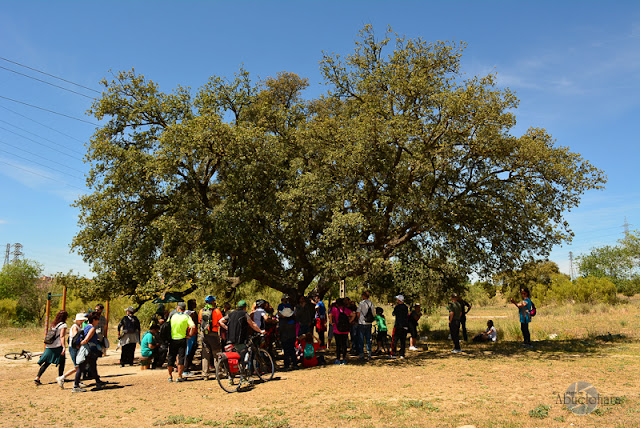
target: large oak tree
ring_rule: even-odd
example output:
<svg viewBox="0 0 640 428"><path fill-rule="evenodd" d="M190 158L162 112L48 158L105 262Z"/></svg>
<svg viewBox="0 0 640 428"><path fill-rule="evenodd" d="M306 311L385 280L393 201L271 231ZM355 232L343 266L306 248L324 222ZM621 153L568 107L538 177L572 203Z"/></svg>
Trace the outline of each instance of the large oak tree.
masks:
<svg viewBox="0 0 640 428"><path fill-rule="evenodd" d="M360 34L353 53L344 58L325 54L320 66L329 91L315 100L302 97L308 81L289 72L254 83L243 69L230 81L216 76L194 94L184 87L167 94L135 72L121 72L91 109L96 118L109 121L93 135L87 157L92 166L88 182L93 192L78 200L81 227L73 246L96 271L96 286L103 293L136 295L141 301L166 288L189 285L189 290L224 280L228 290L250 280L296 295L313 287L322 294L338 279L349 277L378 278L390 273L392 265L404 260L436 272L443 281L472 270L484 275L518 266L533 257L546 255L554 245L570 239L571 233L562 213L578 204L584 191L602 186L605 175L567 147L559 147L544 129L532 128L520 136L511 135L518 101L510 90L497 88L493 75L465 79L460 69L461 45L400 38L377 40L368 26Z"/></svg>

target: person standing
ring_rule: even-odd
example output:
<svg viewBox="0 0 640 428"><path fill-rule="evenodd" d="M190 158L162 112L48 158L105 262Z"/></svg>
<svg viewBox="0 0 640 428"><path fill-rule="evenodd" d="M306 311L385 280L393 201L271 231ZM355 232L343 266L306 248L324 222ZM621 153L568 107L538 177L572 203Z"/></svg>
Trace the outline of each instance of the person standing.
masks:
<svg viewBox="0 0 640 428"><path fill-rule="evenodd" d="M472 305L464 300L465 299L459 298L459 304L460 302L462 308L462 312L460 320L460 324L462 332L463 339L465 342L468 341L467 331L466 324L466 315L471 309Z"/></svg>
<svg viewBox="0 0 640 428"><path fill-rule="evenodd" d="M396 295L396 304L392 314L395 318L392 342L393 356L398 356L403 360L405 356L406 338L409 327L409 311L407 306L404 302L404 295ZM400 343L400 349L396 354L397 344Z"/></svg>
<svg viewBox="0 0 640 428"><path fill-rule="evenodd" d="M168 381L172 383L173 379L172 374L177 359L178 376L176 382L183 382L184 363L187 345L187 338L195 334L196 330L195 324L190 316L185 314L186 306L185 302L179 302L175 313L170 317L168 321L170 325L171 337L169 345L167 364L167 369L169 374Z"/></svg>
<svg viewBox="0 0 640 428"><path fill-rule="evenodd" d="M40 368L34 381L35 385L41 385L41 377L49 366L54 363L58 368L58 377L64 376L65 360L65 335L67 331L67 327L66 320L69 314L65 311L61 309L57 314L51 326L47 336L53 335L52 341L45 344L45 351L41 356L38 362Z"/></svg>
<svg viewBox="0 0 640 428"><path fill-rule="evenodd" d="M410 344L409 351L417 351L418 335L418 330L419 320L422 316L420 303L415 303L413 309L410 314L409 319L409 332L411 336L410 339Z"/></svg>
<svg viewBox="0 0 640 428"><path fill-rule="evenodd" d="M76 357L79 349L74 347L74 340L78 334L80 334L82 330L82 323L88 319L84 313L78 313L75 317L74 323L69 330L68 351L74 367L62 375L55 379L60 387L60 388L64 389L64 384L65 378L69 377L70 375L75 374L78 368L78 364L76 362Z"/></svg>
<svg viewBox="0 0 640 428"><path fill-rule="evenodd" d="M320 298L319 294L315 294L313 300L315 304L315 326L319 339L319 344L320 348L325 348L325 333L327 330L327 311L324 302Z"/></svg>
<svg viewBox="0 0 640 428"><path fill-rule="evenodd" d="M295 350L296 332L296 328L293 310L289 307L283 307L279 314L279 329L281 345L284 356L284 370L294 369L297 367L297 363Z"/></svg>
<svg viewBox="0 0 640 428"><path fill-rule="evenodd" d="M295 308L294 312L295 318L298 323L298 329L297 336L301 336L311 331L312 331L315 313L314 307L310 304L307 298L303 294L299 299L299 304Z"/></svg>
<svg viewBox="0 0 640 428"><path fill-rule="evenodd" d="M185 364L186 371L184 374L187 376L191 376L191 370L195 368L192 366L192 362L198 347L198 334L194 334L187 339L187 347L186 351ZM187 309L185 312L192 320L196 326L196 331L199 324L198 321L198 313L196 312L197 304L195 299L190 299L187 303Z"/></svg>
<svg viewBox="0 0 640 428"><path fill-rule="evenodd" d="M351 325L355 319L356 313L345 306L345 301L342 297L336 300L335 305L331 311L330 316L332 320L334 334L334 338L336 343L336 357L335 364L346 365L347 345L347 341L349 333L351 329Z"/></svg>
<svg viewBox="0 0 640 428"><path fill-rule="evenodd" d="M459 296L454 292L451 297L451 302L448 306L449 314L449 327L452 340L454 344L454 349L451 351L454 353L461 353L459 333L460 327L460 319L463 311L462 306L459 301Z"/></svg>
<svg viewBox="0 0 640 428"><path fill-rule="evenodd" d="M232 312L228 315L228 320L224 318L220 320L220 325L227 328L228 335L227 339L229 343L233 344L240 357L240 361L244 361L244 357L247 351L246 341L249 339L249 328L261 334L265 334L264 330L260 329L246 311L247 304L245 300L241 300L237 305L236 310Z"/></svg>
<svg viewBox="0 0 640 428"><path fill-rule="evenodd" d="M126 310L126 315L122 318L117 327L119 339L119 345L122 350L121 352L120 367L123 367L127 364L133 367L136 344L140 342L140 323L138 319L134 314L135 311L133 307L128 307Z"/></svg>
<svg viewBox="0 0 640 428"><path fill-rule="evenodd" d="M530 338L529 323L531 322L531 318L532 302L530 298L530 293L528 288L523 288L520 292L522 298L522 302L516 302L512 297L510 300L519 310L519 314L521 326L521 330L523 335L523 346L530 348L532 347Z"/></svg>
<svg viewBox="0 0 640 428"><path fill-rule="evenodd" d="M360 359L365 359L364 349L366 344L367 358L371 360L372 350L372 340L371 336L372 324L375 318L375 309L373 304L369 299L370 295L368 291L364 291L361 295L362 299L357 308L358 326L358 355Z"/></svg>
<svg viewBox="0 0 640 428"><path fill-rule="evenodd" d="M200 310L198 318L200 326L200 330L202 346L202 372L205 379L208 379L210 370L214 368L216 354L221 351L221 344L219 332L220 328L219 323L223 316L221 311L217 307L215 296L209 295L205 297L205 304L204 308Z"/></svg>

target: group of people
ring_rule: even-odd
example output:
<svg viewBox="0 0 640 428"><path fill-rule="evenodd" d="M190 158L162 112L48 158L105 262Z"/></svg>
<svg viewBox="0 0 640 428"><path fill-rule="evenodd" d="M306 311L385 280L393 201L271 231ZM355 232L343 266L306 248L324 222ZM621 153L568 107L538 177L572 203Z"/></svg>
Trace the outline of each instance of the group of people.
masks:
<svg viewBox="0 0 640 428"><path fill-rule="evenodd" d="M410 312L403 295L397 295L392 314L395 319L390 344L387 324L383 308L373 306L368 291L363 291L359 304L346 297L335 299L327 309L318 295L300 296L295 305L286 294L276 309L263 299L257 300L249 310L247 301L241 300L232 312L229 302L218 308L215 296L206 296L203 307L197 313L195 300L177 303L176 309L170 312L159 306L148 330L140 338L140 323L132 307L126 308L126 314L118 325L119 346L121 350L120 366L133 365L136 344L141 343L141 369L162 367L166 362L169 382L182 382L190 373L197 348L201 346L202 372L205 379L209 378L217 355L229 343L239 352L244 352L251 331L264 334L269 352L274 353L278 340L284 356L284 370L324 364L325 334L328 346L335 339L335 364L346 365L350 345L350 353L362 360L372 359L372 355L384 353L393 358L405 358L407 335L411 338L409 350L417 350L419 321L422 315L419 303L414 304ZM40 368L34 382L38 386L42 375L52 363L58 366L57 382L63 389L65 379L75 374L72 392L85 392L84 379L94 379L96 389L102 388L108 383L101 380L97 370L97 361L109 345L105 337L106 320L103 314L104 306L99 303L91 313L78 313L70 329L66 323L68 315L65 310L58 312L47 336L45 351L39 360ZM454 293L448 306L450 336L454 344L453 353L460 353L460 330L462 328L463 340L467 341L466 316L472 306ZM531 347L529 328L533 304L530 299L529 290L521 289L522 301L510 300L518 307L525 346ZM497 340L497 330L490 319L485 330L472 338L477 342ZM68 352L75 367L65 373L65 356Z"/></svg>
<svg viewBox="0 0 640 428"><path fill-rule="evenodd" d="M41 385L41 377L48 367L53 364L58 366L58 376L56 380L59 386L64 389L65 378L75 375L72 392L86 392L85 385L81 382L83 378L95 380L95 389L102 389L108 382L102 381L97 371L97 359L104 354L105 340L104 334L106 325L106 320L102 313L105 307L100 304L95 307L95 310L87 314L83 313L76 314L74 321L70 328L67 324L68 314L64 309L58 312L47 335L45 342L45 350L38 362L40 368L34 381L35 385ZM70 371L64 371L67 351L74 366ZM69 334L66 340L67 331Z"/></svg>

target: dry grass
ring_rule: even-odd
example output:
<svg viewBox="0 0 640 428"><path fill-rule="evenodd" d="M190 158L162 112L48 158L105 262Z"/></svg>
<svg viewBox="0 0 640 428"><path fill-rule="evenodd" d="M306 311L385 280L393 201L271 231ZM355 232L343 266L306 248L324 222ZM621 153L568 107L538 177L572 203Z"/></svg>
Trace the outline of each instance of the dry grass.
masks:
<svg viewBox="0 0 640 428"><path fill-rule="evenodd" d="M537 343L532 351L519 348L520 334L515 308L504 305L473 309L468 320L470 335L483 329L487 319L493 318L502 340L494 344L463 344L463 355L452 355L445 333L446 321L444 309L426 320L430 327L429 351L409 353L406 360L377 359L369 363L325 367L278 374L276 380L243 393L225 394L214 381L204 382L198 377L182 384L167 384L166 371L119 368L118 353L113 351L100 362L99 370L105 379L115 383L109 390L87 392L80 397L67 390L61 391L54 382L55 372L52 367L43 377L44 385L37 388L30 383L38 368L34 363L0 361L0 426L34 426L44 424L63 426L83 426L97 423L108 426L134 423L139 426L181 425L239 427L244 426L280 427L291 426L460 426L466 424L501 427L540 426L639 426L640 416L640 298L626 304L614 306L591 306L542 307L530 328ZM556 400L570 384L580 380L588 381L596 387L602 396L619 398L615 404L605 405L586 417L574 415ZM0 330L0 347L3 351L40 348L42 331ZM444 335L445 340L433 340Z"/></svg>

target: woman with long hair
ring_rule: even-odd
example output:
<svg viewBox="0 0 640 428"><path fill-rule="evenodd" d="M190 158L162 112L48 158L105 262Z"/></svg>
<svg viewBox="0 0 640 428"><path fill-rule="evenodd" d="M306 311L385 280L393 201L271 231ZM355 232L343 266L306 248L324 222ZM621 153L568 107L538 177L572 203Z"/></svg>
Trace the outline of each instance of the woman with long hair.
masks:
<svg viewBox="0 0 640 428"><path fill-rule="evenodd" d="M40 380L42 375L51 364L54 364L58 366L58 375L61 376L64 374L65 362L65 335L67 331L67 326L66 322L68 314L65 310L59 311L50 327L50 329L55 331L53 341L45 345L45 351L40 358L38 362L40 368L34 382L37 386L42 384Z"/></svg>
<svg viewBox="0 0 640 428"><path fill-rule="evenodd" d="M89 377L95 380L95 390L100 389L109 382L107 382L101 380L97 372L97 359L102 353L102 349L99 344L98 335L96 332L96 328L100 321L100 313L93 312L88 315L88 323L83 330L84 338L80 343L82 348L76 357L76 361L80 363L76 372L74 386L72 392L74 393L87 391L80 384L80 379L86 368L88 368Z"/></svg>

